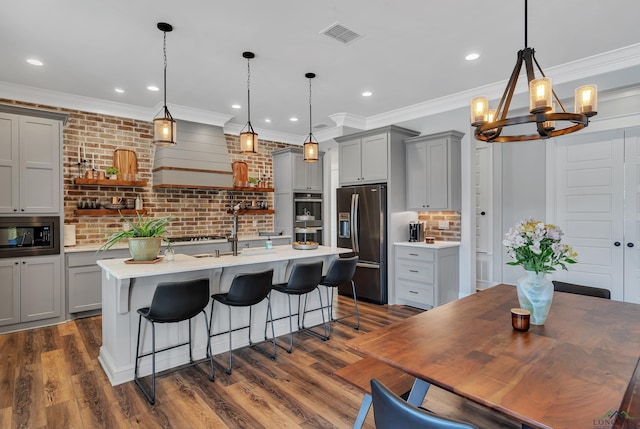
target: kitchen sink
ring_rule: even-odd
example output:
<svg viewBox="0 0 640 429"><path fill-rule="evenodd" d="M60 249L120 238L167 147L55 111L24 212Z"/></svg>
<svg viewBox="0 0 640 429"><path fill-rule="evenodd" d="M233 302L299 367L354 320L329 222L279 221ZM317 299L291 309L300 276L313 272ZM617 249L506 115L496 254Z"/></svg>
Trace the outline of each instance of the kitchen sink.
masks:
<svg viewBox="0 0 640 429"><path fill-rule="evenodd" d="M213 253L209 253L192 255L192 257L197 258L213 258L225 256L232 255L232 252L220 252L219 254Z"/></svg>

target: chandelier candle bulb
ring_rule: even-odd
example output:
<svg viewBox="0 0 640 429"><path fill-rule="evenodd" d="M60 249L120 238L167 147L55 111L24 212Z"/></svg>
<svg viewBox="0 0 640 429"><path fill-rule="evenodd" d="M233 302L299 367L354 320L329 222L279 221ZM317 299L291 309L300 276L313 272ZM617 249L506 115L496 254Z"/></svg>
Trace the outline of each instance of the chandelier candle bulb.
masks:
<svg viewBox="0 0 640 429"><path fill-rule="evenodd" d="M488 97L484 96L479 97L471 99L471 117L472 125L476 126L486 121L488 116L489 109L488 108Z"/></svg>
<svg viewBox="0 0 640 429"><path fill-rule="evenodd" d="M535 79L530 82L530 113L539 113L547 111L551 108L552 102L552 87L551 78L546 77Z"/></svg>
<svg viewBox="0 0 640 429"><path fill-rule="evenodd" d="M587 85L577 88L575 91L575 113L579 113L584 114L588 116L594 116L597 112L597 85Z"/></svg>

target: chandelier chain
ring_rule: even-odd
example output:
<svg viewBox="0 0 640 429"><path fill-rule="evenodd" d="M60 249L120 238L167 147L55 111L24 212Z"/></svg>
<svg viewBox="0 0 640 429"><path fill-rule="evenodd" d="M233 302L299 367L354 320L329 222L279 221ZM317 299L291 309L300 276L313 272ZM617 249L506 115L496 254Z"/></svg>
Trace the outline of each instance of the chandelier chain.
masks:
<svg viewBox="0 0 640 429"><path fill-rule="evenodd" d="M163 46L164 66L164 104L166 110L166 86L167 64L167 60L166 39L166 31L163 31Z"/></svg>
<svg viewBox="0 0 640 429"><path fill-rule="evenodd" d="M247 95L248 103L247 102L248 109L248 123L250 127L250 75L251 77L250 70L250 60L251 59L247 58Z"/></svg>
<svg viewBox="0 0 640 429"><path fill-rule="evenodd" d="M309 134L311 138L312 132L312 87L311 78L309 78Z"/></svg>

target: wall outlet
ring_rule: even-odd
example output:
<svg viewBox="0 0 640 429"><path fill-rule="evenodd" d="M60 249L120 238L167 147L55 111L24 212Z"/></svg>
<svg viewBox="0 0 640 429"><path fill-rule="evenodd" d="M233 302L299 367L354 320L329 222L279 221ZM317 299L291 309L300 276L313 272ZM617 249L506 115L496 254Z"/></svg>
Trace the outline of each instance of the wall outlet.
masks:
<svg viewBox="0 0 640 429"><path fill-rule="evenodd" d="M129 231L131 229L131 225L129 223L125 222L123 222L123 226L122 227L124 231Z"/></svg>
<svg viewBox="0 0 640 429"><path fill-rule="evenodd" d="M258 222L257 220L253 220L252 223L253 227L257 227L258 223Z"/></svg>
<svg viewBox="0 0 640 429"><path fill-rule="evenodd" d="M438 225L438 229L441 230L448 230L449 228L449 222L447 221L439 221Z"/></svg>

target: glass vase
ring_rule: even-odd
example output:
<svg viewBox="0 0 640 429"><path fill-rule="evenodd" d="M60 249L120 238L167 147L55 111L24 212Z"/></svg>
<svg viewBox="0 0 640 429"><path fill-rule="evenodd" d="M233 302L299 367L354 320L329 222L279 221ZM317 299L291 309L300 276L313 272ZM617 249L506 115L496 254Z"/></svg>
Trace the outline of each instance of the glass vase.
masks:
<svg viewBox="0 0 640 429"><path fill-rule="evenodd" d="M521 308L531 311L531 316L530 323L533 325L544 325L550 309L553 297L554 289L552 282L547 277L545 273L537 273L534 271L526 271L526 276L522 277L517 280L517 294L520 306Z"/></svg>

